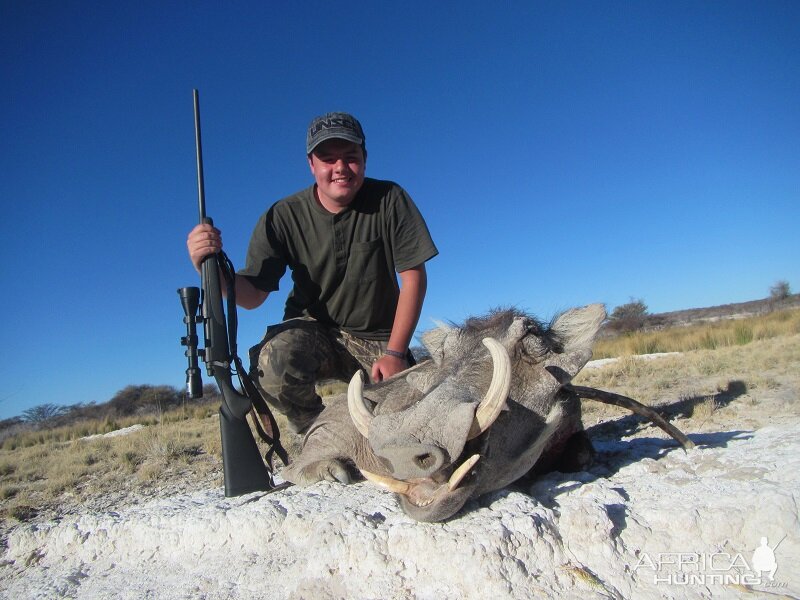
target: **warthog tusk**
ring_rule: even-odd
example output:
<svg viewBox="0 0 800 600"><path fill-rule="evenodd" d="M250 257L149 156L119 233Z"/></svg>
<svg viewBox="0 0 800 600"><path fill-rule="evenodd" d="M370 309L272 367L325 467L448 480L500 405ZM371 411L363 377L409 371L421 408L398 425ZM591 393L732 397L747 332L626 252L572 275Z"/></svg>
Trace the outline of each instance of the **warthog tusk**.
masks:
<svg viewBox="0 0 800 600"><path fill-rule="evenodd" d="M369 428L373 418L371 411L366 405L363 396L363 373L359 370L352 377L348 387L348 406L350 415L356 428L362 436L368 437Z"/></svg>
<svg viewBox="0 0 800 600"><path fill-rule="evenodd" d="M456 489L461 482L480 458L480 454L475 454L468 459L453 472L448 482L448 490L452 492Z"/></svg>
<svg viewBox="0 0 800 600"><path fill-rule="evenodd" d="M491 383L484 398L477 409L473 423L467 439L473 439L488 429L495 421L504 407L509 392L511 381L511 365L507 350L498 341L487 337L482 340L483 344L488 348L493 362L493 373Z"/></svg>
<svg viewBox="0 0 800 600"><path fill-rule="evenodd" d="M362 469L359 470L365 478L370 481L390 491L403 495L407 495L413 486L406 482L385 476L378 475Z"/></svg>
<svg viewBox="0 0 800 600"><path fill-rule="evenodd" d="M359 470L367 480L389 491L408 497L412 495L412 491L417 487L418 483L410 483L387 476L380 475L361 469ZM455 490L478 461L480 457L478 453L468 459L453 472L448 481L447 486L448 491L451 492ZM427 504L431 501L433 497L429 497Z"/></svg>

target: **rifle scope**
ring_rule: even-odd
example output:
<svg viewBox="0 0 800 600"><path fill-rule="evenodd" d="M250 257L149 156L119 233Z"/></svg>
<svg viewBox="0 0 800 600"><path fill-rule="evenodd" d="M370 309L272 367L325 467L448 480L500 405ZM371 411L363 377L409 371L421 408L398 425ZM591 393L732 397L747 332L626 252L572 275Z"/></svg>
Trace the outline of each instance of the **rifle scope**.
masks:
<svg viewBox="0 0 800 600"><path fill-rule="evenodd" d="M186 380L187 392L190 398L194 399L203 397L201 371L198 365L198 357L204 354L203 350L198 348L198 339L196 329L197 322L202 322L202 317L198 316L200 292L198 287L184 287L177 290L180 297L185 316L183 320L186 325L187 331L186 336L181 337L181 345L186 346L185 355L188 361L188 367L186 371Z"/></svg>

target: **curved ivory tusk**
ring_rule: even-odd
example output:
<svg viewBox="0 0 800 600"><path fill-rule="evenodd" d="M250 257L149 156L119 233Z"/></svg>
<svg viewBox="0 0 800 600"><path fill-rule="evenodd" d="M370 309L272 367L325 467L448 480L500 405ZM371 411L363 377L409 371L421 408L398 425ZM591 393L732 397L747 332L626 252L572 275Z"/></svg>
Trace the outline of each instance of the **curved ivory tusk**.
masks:
<svg viewBox="0 0 800 600"><path fill-rule="evenodd" d="M360 471L367 480L380 486L389 491L406 496L410 493L414 486L413 484L386 476L379 475L360 468ZM447 486L449 492L454 491L460 484L463 479L471 470L480 458L480 454L475 454L468 459L453 472L448 481Z"/></svg>
<svg viewBox="0 0 800 600"><path fill-rule="evenodd" d="M479 459L481 455L475 454L468 459L453 472L448 482L448 491L454 491Z"/></svg>
<svg viewBox="0 0 800 600"><path fill-rule="evenodd" d="M491 383L484 398L477 409L472 426L468 435L468 439L473 439L482 433L492 425L504 407L510 389L511 379L511 362L507 351L504 346L492 338L487 337L482 340L483 344L488 348L493 361L493 373Z"/></svg>
<svg viewBox="0 0 800 600"><path fill-rule="evenodd" d="M348 406L350 415L356 428L362 436L368 437L369 429L373 416L370 410L366 405L363 398L363 373L359 370L354 375L349 383L347 396L348 398Z"/></svg>
<svg viewBox="0 0 800 600"><path fill-rule="evenodd" d="M378 475L362 469L360 471L367 480L380 486L388 490L389 491L403 495L407 495L413 486L406 482L389 477Z"/></svg>

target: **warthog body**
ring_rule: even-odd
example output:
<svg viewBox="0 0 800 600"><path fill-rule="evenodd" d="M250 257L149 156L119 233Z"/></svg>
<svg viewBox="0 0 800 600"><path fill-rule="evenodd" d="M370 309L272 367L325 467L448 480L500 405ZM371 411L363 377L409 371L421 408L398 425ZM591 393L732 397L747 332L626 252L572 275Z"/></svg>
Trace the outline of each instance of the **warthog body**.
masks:
<svg viewBox="0 0 800 600"><path fill-rule="evenodd" d="M535 468L558 467L569 471L587 467L594 453L582 427L579 395L627 407L655 419L659 418L634 401L588 388L573 388L569 383L590 359L593 340L606 314L601 304L563 312L548 327L517 311L495 312L483 318L471 319L462 327L438 328L422 339L432 358L382 383L364 388L358 373L351 382L347 397L333 397L305 437L302 453L282 474L286 479L302 486L321 480L350 481L356 467L365 477L397 493L405 513L420 521L441 521L457 513L468 499L505 487Z"/></svg>

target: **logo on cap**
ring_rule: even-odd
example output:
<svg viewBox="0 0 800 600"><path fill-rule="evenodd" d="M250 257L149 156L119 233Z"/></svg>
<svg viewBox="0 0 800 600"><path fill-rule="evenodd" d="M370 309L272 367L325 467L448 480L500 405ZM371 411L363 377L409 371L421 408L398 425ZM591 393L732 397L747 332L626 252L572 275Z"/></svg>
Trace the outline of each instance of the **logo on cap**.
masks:
<svg viewBox="0 0 800 600"><path fill-rule="evenodd" d="M363 145L365 141L363 130L358 120L353 116L346 113L327 113L325 115L315 118L309 126L307 134L307 154L310 154L314 148L324 141L335 138L342 139L355 143L359 145Z"/></svg>

